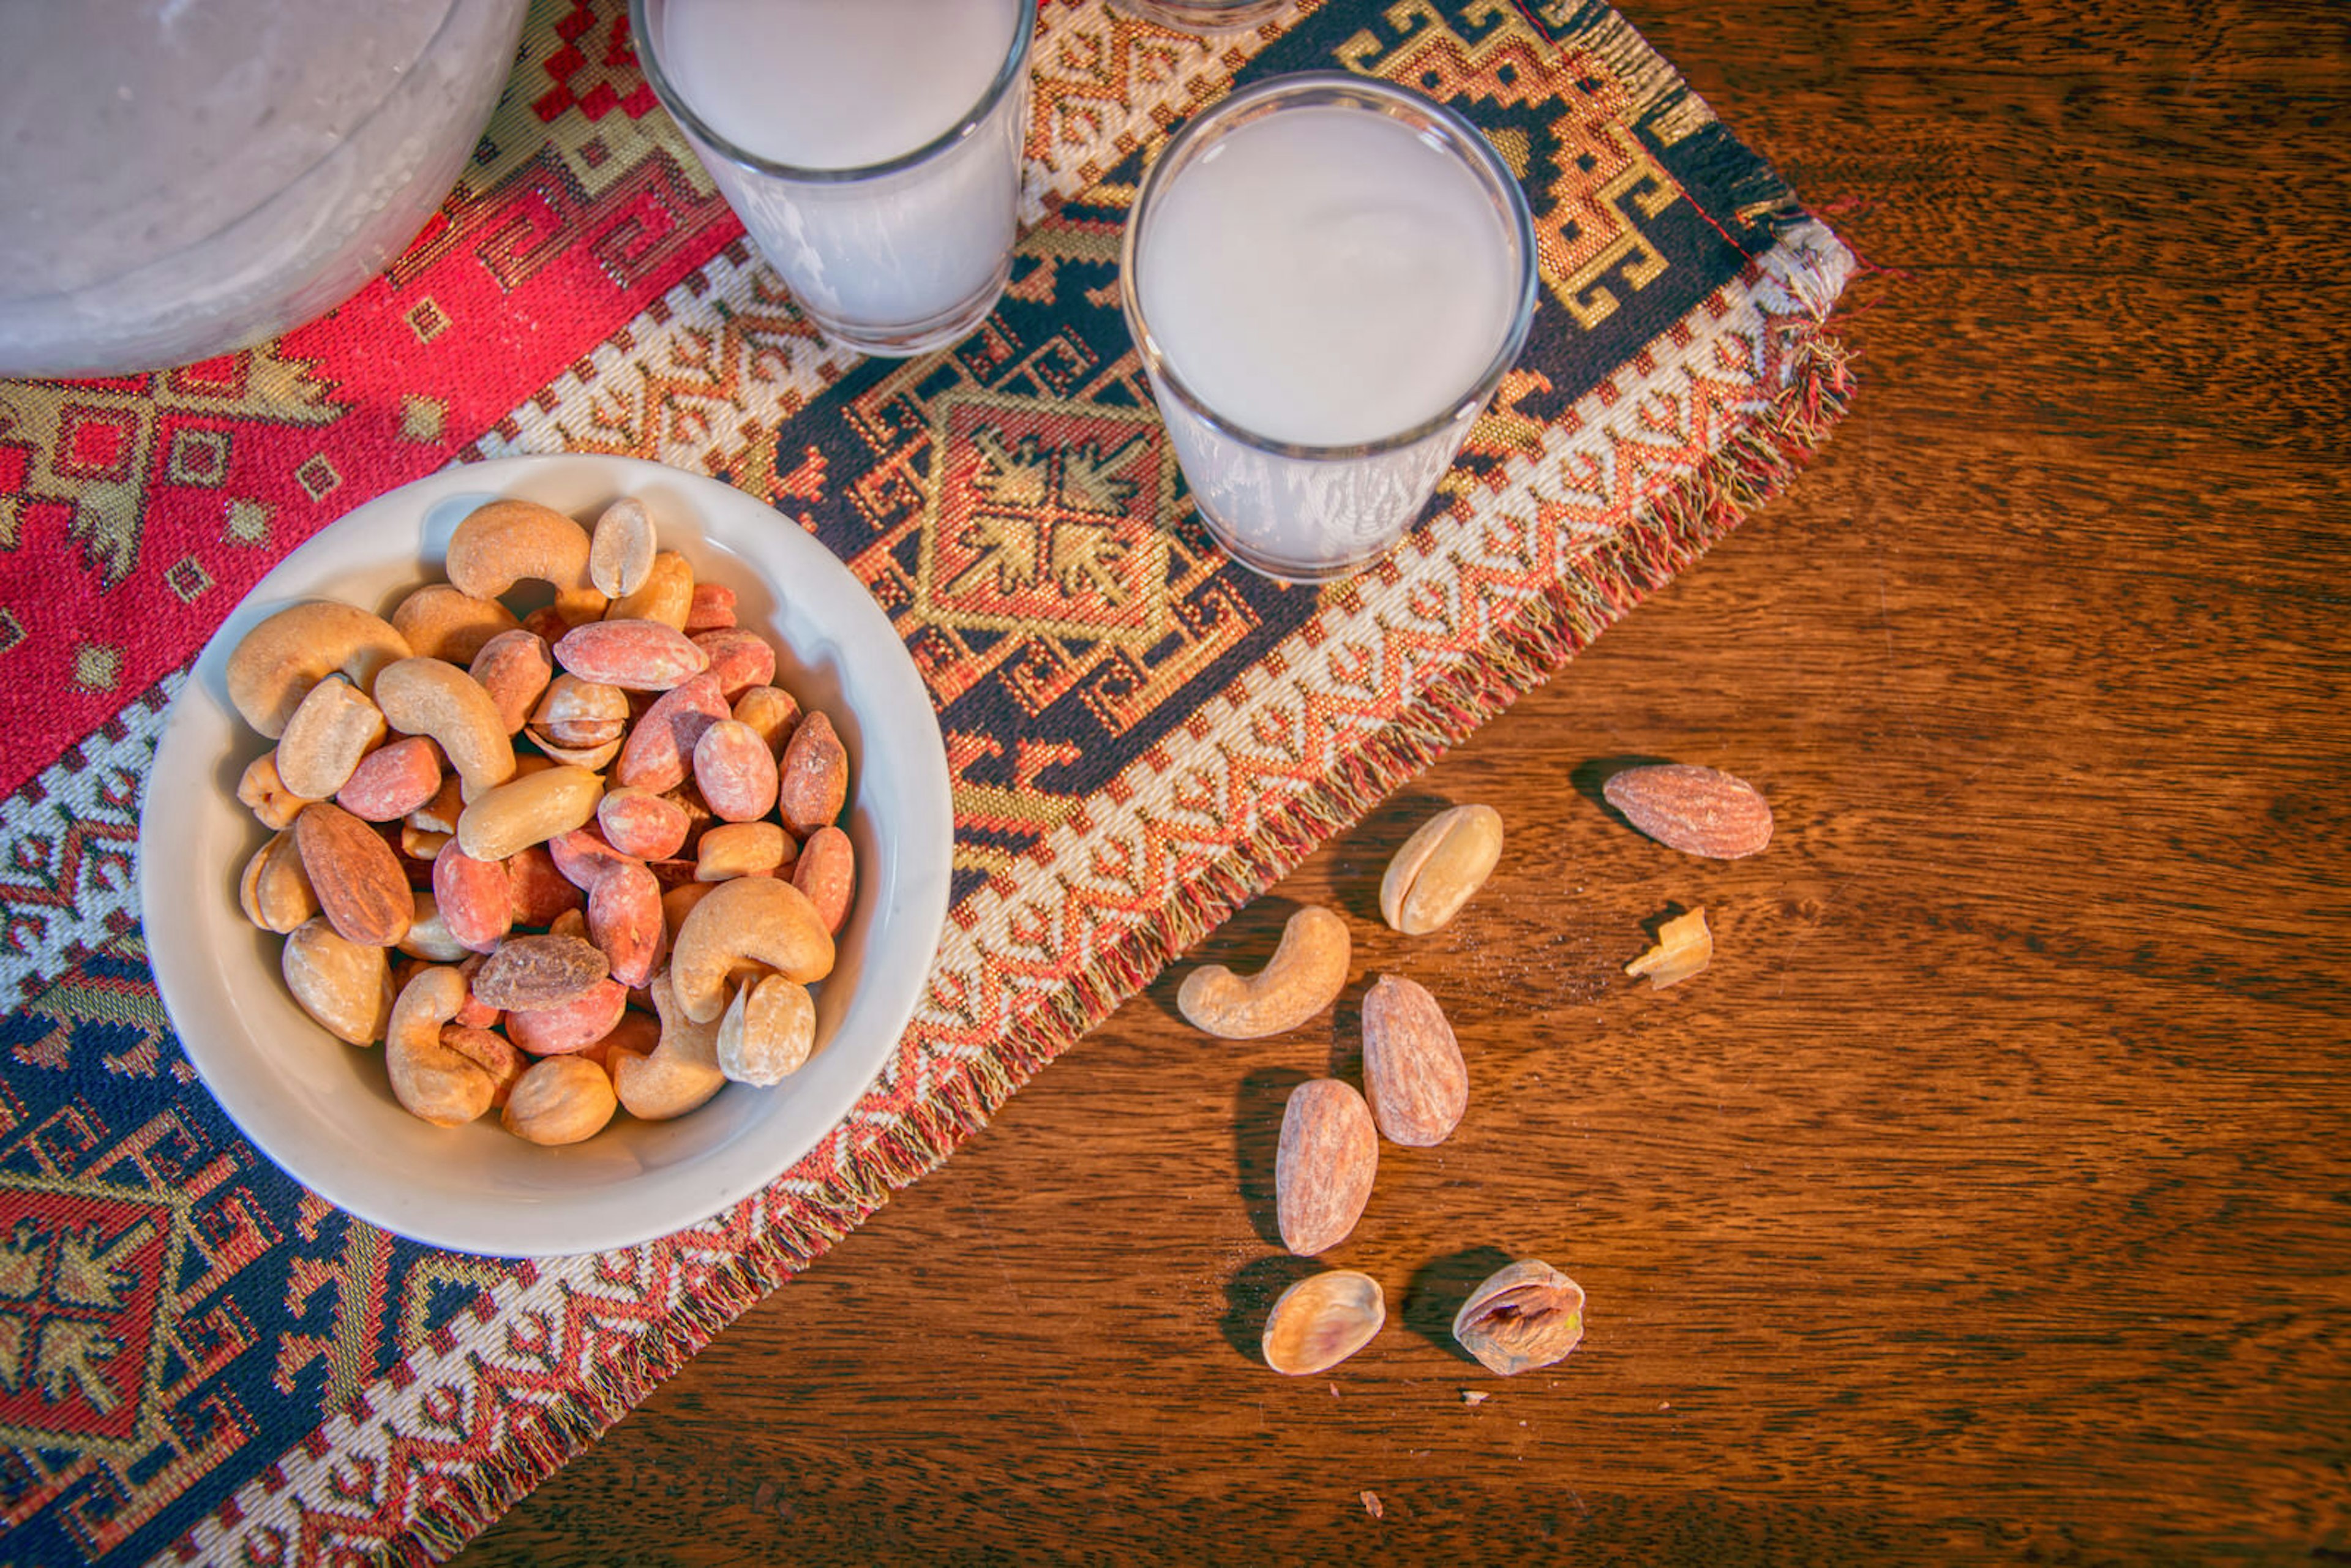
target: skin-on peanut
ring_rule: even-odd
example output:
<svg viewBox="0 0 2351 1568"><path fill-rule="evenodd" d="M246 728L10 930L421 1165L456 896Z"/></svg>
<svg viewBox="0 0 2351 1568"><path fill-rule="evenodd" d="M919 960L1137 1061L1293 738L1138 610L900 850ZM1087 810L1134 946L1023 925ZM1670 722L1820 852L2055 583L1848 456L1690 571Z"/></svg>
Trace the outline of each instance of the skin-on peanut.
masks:
<svg viewBox="0 0 2351 1568"><path fill-rule="evenodd" d="M687 1016L698 1021L713 1021L726 1010L728 973L746 963L762 964L797 984L807 985L831 973L835 956L832 940L810 900L789 883L771 877L745 877L720 883L690 911L682 924L673 953L671 973L677 997Z"/></svg>
<svg viewBox="0 0 2351 1568"><path fill-rule="evenodd" d="M676 855L685 842L690 825L688 815L679 804L646 790L624 788L606 790L598 806L598 824L606 841L620 852L645 860L667 859Z"/></svg>
<svg viewBox="0 0 2351 1568"><path fill-rule="evenodd" d="M820 710L809 713L795 730L780 761L779 813L795 836L804 840L816 830L835 821L846 800L848 785L848 757L827 715Z"/></svg>
<svg viewBox="0 0 2351 1568"><path fill-rule="evenodd" d="M684 629L690 636L709 631L731 628L737 624L737 595L733 590L716 583L695 583L693 589L688 618Z"/></svg>
<svg viewBox="0 0 2351 1568"><path fill-rule="evenodd" d="M1253 1039L1280 1033L1301 1024L1334 1001L1345 985L1352 946L1344 920L1328 908L1308 904L1291 915L1271 959L1258 975L1244 979L1222 965L1201 967L1186 977L1178 991L1177 1008L1196 1027L1226 1039Z"/></svg>
<svg viewBox="0 0 2351 1568"><path fill-rule="evenodd" d="M808 896L830 932L837 936L846 921L854 898L854 850L847 834L841 829L830 826L820 829L803 844L790 881Z"/></svg>
<svg viewBox="0 0 2351 1568"><path fill-rule="evenodd" d="M543 580L562 593L597 593L590 571L590 537L576 521L547 507L523 500L503 499L482 506L459 523L450 540L444 567L450 582L462 591L481 600L496 600L523 580Z"/></svg>
<svg viewBox="0 0 2351 1568"><path fill-rule="evenodd" d="M613 771L615 784L662 793L674 789L686 779L694 747L707 726L730 716L716 678L706 671L682 683L657 698L628 733Z"/></svg>
<svg viewBox="0 0 2351 1568"><path fill-rule="evenodd" d="M508 1010L506 1016L507 1033L514 1044L538 1057L580 1051L606 1036L618 1025L628 1002L628 987L608 976L570 1001L550 1008Z"/></svg>
<svg viewBox="0 0 2351 1568"><path fill-rule="evenodd" d="M763 638L747 630L731 628L699 634L690 639L709 656L708 667L720 680L724 697L731 704L752 687L771 685L776 673L777 658L774 648Z"/></svg>
<svg viewBox="0 0 2351 1568"><path fill-rule="evenodd" d="M510 737L520 731L554 675L554 669L548 642L534 632L519 627L493 635L473 654L466 671L491 695Z"/></svg>
<svg viewBox="0 0 2351 1568"><path fill-rule="evenodd" d="M659 1041L649 1056L616 1048L610 1058L611 1071L621 1104L640 1120L664 1120L684 1114L707 1103L727 1082L716 1059L717 1020L698 1022L686 1016L676 998L667 970L653 979L650 993L660 1019Z"/></svg>
<svg viewBox="0 0 2351 1568"><path fill-rule="evenodd" d="M396 629L378 616L340 602L322 601L293 606L266 618L247 633L229 657L225 674L229 699L251 726L266 737L276 739L312 686L330 674L340 673L362 692L371 692L378 673L393 662L410 656L411 649Z"/></svg>
<svg viewBox="0 0 2351 1568"><path fill-rule="evenodd" d="M659 966L668 946L658 881L643 863L626 860L597 879L588 896L587 919L590 940L608 956L612 976L627 987L637 988L647 984Z"/></svg>
<svg viewBox="0 0 2351 1568"><path fill-rule="evenodd" d="M441 789L444 776L437 744L425 737L409 737L375 749L363 757L334 796L337 803L364 821L387 822L402 819L430 803Z"/></svg>
<svg viewBox="0 0 2351 1568"><path fill-rule="evenodd" d="M513 898L514 925L528 926L546 926L567 912L582 907L581 890L569 882L558 868L547 845L531 845L507 859L506 862Z"/></svg>
<svg viewBox="0 0 2351 1568"><path fill-rule="evenodd" d="M292 996L309 1016L337 1037L355 1045L367 1045L383 1038L392 1005L390 971L384 948L351 943L339 935L322 915L300 924L288 936L281 954L281 969Z"/></svg>
<svg viewBox="0 0 2351 1568"><path fill-rule="evenodd" d="M499 1085L496 1073L443 1042L443 1028L454 1019L468 999L465 975L456 967L434 966L422 968L403 987L394 1003L385 1038L386 1066L394 1098L413 1114L439 1126L457 1126L475 1120L490 1108Z"/></svg>
<svg viewBox="0 0 2351 1568"><path fill-rule="evenodd" d="M433 862L433 890L439 915L454 939L472 952L486 954L495 949L513 925L514 896L507 867L503 861L480 859L468 855L454 837L441 847Z"/></svg>
<svg viewBox="0 0 2351 1568"><path fill-rule="evenodd" d="M502 714L489 694L461 667L438 659L410 658L387 666L377 678L375 700L392 727L404 734L426 736L438 742L468 798L505 783L516 774L516 758Z"/></svg>
<svg viewBox="0 0 2351 1568"><path fill-rule="evenodd" d="M282 784L295 794L315 800L329 798L343 787L360 760L382 740L386 728L384 717L368 695L340 675L331 675L312 687L289 717L276 751L276 763Z"/></svg>
<svg viewBox="0 0 2351 1568"><path fill-rule="evenodd" d="M498 634L521 628L518 619L497 601L474 598L448 583L427 584L411 592L394 610L392 620L417 656L439 658L461 666L467 665L488 642Z"/></svg>
<svg viewBox="0 0 2351 1568"><path fill-rule="evenodd" d="M608 619L572 629L554 644L553 654L559 666L583 680L632 691L668 691L709 667L709 655L674 627L656 621Z"/></svg>
<svg viewBox="0 0 2351 1568"><path fill-rule="evenodd" d="M608 1124L619 1104L611 1080L603 1068L575 1054L546 1057L528 1068L514 1084L501 1116L507 1130L531 1142L552 1146L579 1142L591 1136Z"/></svg>
<svg viewBox="0 0 2351 1568"><path fill-rule="evenodd" d="M779 781L778 763L758 733L749 726L730 718L713 722L697 739L692 758L696 787L716 815L727 821L748 822L764 818L776 804Z"/></svg>

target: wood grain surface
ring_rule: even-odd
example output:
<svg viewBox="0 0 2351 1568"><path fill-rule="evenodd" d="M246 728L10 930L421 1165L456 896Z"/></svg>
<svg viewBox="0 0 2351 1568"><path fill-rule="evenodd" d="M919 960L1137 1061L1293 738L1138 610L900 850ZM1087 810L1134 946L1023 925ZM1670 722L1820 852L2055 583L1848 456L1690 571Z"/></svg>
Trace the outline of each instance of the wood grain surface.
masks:
<svg viewBox="0 0 2351 1568"><path fill-rule="evenodd" d="M758 1308L475 1544L466 1563L945 1561L1849 1562L2351 1561L2351 852L2346 388L2351 388L2351 7L2326 4L1625 0L1628 14L1729 121L1883 268L1847 297L1864 385L1855 412L1798 486L1596 646L1205 943L1196 956L1256 967L1298 901L1330 901L1353 918L1359 977L1334 1018L1268 1042L1206 1040L1173 1014L1180 965L1051 1068L955 1158ZM1305 1075L1353 1069L1356 1000L1384 970L1416 976L1447 1003L1471 1064L1468 1118L1440 1149L1387 1149L1366 1219L1330 1259L1383 1281L1392 1319L1372 1346L1327 1377L1277 1377L1254 1349L1271 1297L1307 1269L1271 1241L1271 1153L1284 1094ZM1780 826L1767 854L1711 865L1641 841L1598 803L1598 779L1629 757L1716 763L1767 789ZM1468 1284L1512 1257L1562 1267L1589 1291L1588 1338L1561 1366L1502 1382L1455 1351L1445 1330ZM1511 832L1496 881L1444 932L1407 940L1379 925L1374 890L1387 854L1438 803L1492 802ZM1618 975L1662 911L1699 904L1718 932L1714 967L1661 995Z"/></svg>

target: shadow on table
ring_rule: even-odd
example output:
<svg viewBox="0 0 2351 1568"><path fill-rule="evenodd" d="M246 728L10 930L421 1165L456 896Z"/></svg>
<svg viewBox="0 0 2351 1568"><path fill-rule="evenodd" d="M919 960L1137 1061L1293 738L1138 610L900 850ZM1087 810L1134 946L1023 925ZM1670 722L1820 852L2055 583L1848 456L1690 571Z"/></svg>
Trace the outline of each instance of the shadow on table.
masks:
<svg viewBox="0 0 2351 1568"><path fill-rule="evenodd" d="M1625 754L1589 759L1575 766L1570 773L1571 782L1575 790L1616 825L1639 832L1621 812L1606 800L1604 791L1606 782L1615 775L1633 768L1663 765L1673 759L1643 754Z"/></svg>
<svg viewBox="0 0 2351 1568"><path fill-rule="evenodd" d="M1313 1259L1284 1255L1257 1259L1237 1270L1224 1284L1226 1309L1220 1320L1221 1333L1237 1353L1254 1364L1263 1364L1262 1333L1272 1305L1285 1291L1307 1277L1322 1271L1325 1265Z"/></svg>
<svg viewBox="0 0 2351 1568"><path fill-rule="evenodd" d="M1457 1343L1452 1334L1453 1319L1477 1286L1514 1260L1511 1255L1494 1246L1485 1245L1438 1257L1416 1270L1408 1287L1402 1312L1403 1326L1461 1361L1474 1364L1474 1358Z"/></svg>
<svg viewBox="0 0 2351 1568"><path fill-rule="evenodd" d="M1282 1118L1290 1094L1310 1076L1304 1071L1287 1068L1265 1068L1245 1074L1236 1092L1234 1110L1235 1163L1238 1186L1252 1225L1261 1240L1280 1247L1275 1189L1275 1169Z"/></svg>

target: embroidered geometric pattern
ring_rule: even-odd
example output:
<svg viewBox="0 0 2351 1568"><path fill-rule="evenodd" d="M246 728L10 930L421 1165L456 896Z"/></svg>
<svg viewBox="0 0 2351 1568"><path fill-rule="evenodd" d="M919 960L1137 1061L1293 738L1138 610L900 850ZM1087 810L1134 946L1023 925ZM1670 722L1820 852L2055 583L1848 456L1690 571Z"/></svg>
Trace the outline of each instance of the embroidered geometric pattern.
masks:
<svg viewBox="0 0 2351 1568"><path fill-rule="evenodd" d="M1073 0L1052 0L1041 16L1022 235L1005 301L967 341L914 361L862 361L825 346L723 219L708 249L492 414L415 383L403 419L464 457L571 450L618 451L726 477L836 551L893 619L938 707L953 783L956 847L950 920L916 1015L873 1087L819 1146L769 1188L676 1237L598 1257L502 1263L433 1252L350 1219L288 1182L238 1137L193 1078L147 978L127 859L167 682L0 804L0 1561L314 1562L348 1554L444 1555L647 1392L719 1328L949 1153L1016 1088L1224 915L1598 633L1784 481L1840 413L1849 382L1825 322L1853 262L1613 13L1484 0L1297 6L1263 29L1208 44ZM1530 191L1545 285L1532 338L1418 528L1373 570L1322 590L1279 587L1233 566L1199 530L1117 309L1116 241L1146 158L1182 116L1256 75L1312 67L1372 73L1449 100L1478 122ZM659 168L673 197L698 189L644 100L614 7L559 5L537 11L522 72L538 142L486 146L482 179L547 182L589 200ZM411 344L465 342L473 318L424 279L482 242L457 211L393 269L402 306L379 323ZM319 448L288 472L328 497L302 531L396 480L369 456ZM218 523L266 563L293 543L283 495ZM494 260L517 288L581 259L517 252ZM231 460L198 441L180 455L184 486ZM182 574L196 602L233 603Z"/></svg>

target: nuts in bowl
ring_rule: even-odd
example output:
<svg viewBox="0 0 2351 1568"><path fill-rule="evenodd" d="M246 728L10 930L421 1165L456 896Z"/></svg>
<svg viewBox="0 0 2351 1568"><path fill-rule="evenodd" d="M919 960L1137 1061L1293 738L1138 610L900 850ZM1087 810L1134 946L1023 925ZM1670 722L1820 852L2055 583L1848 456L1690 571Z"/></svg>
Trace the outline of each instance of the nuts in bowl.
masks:
<svg viewBox="0 0 2351 1568"><path fill-rule="evenodd" d="M624 458L510 458L438 475L360 507L306 545L254 591L201 660L165 727L141 823L141 892L159 982L192 1060L240 1127L300 1181L387 1228L463 1250L540 1255L621 1246L699 1220L777 1176L841 1118L889 1056L925 979L945 908L951 837L944 755L926 693L887 618L830 551L758 501L717 483Z"/></svg>

